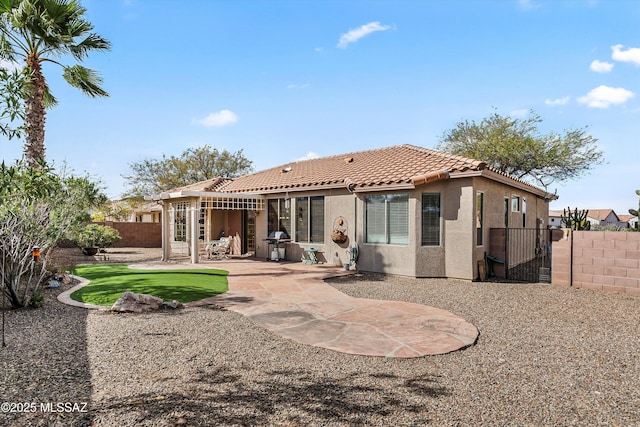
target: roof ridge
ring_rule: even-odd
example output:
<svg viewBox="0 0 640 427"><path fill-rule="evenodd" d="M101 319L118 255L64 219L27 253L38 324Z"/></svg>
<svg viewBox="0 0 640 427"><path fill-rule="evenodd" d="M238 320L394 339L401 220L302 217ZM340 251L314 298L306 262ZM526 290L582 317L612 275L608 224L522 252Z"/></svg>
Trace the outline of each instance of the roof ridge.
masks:
<svg viewBox="0 0 640 427"><path fill-rule="evenodd" d="M465 156L457 155L451 153L443 152L435 150L409 144L404 144L400 146L420 152L425 152L441 157L449 158L470 163L479 168L480 169L487 167L486 162Z"/></svg>

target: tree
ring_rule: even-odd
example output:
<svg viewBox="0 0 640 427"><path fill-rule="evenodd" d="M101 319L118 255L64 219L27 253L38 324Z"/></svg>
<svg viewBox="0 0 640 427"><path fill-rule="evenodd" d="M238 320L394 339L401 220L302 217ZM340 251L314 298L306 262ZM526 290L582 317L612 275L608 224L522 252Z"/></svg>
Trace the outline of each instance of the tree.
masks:
<svg viewBox="0 0 640 427"><path fill-rule="evenodd" d="M134 162L129 164L132 173L128 175L123 175L130 188L124 196L128 198L140 198L146 195L156 194L171 189L218 177L231 178L245 174L251 171L253 162L249 160L243 155L242 150L232 153L226 150L221 151L208 145L202 147L186 149L179 157L172 156L167 158L163 153L162 159L146 159L140 162Z"/></svg>
<svg viewBox="0 0 640 427"><path fill-rule="evenodd" d="M29 306L33 297L37 294L46 274L51 252L59 240L70 236L89 219L89 209L102 203L106 198L97 185L85 177L68 176L65 170L57 174L42 161L36 169L19 162L12 166L6 166L3 162L0 166L0 275L2 279L2 290L13 308ZM37 245L42 256L39 262L32 260L32 250Z"/></svg>
<svg viewBox="0 0 640 427"><path fill-rule="evenodd" d="M110 49L110 44L107 40L92 32L93 25L84 18L86 10L76 0L0 0L0 58L13 62L24 61L25 69L28 74L28 81L24 88L25 118L26 137L24 148L25 158L30 166L37 167L45 156L44 148L46 108L55 104L55 99L50 92L41 66L46 62L58 65L63 68L63 78L71 85L91 97L108 96L108 93L101 88L102 80L95 71L77 64L69 66L61 63L58 59L69 55L79 62L86 58L91 51L101 51Z"/></svg>
<svg viewBox="0 0 640 427"><path fill-rule="evenodd" d="M585 128L567 130L562 134L555 132L541 133L538 125L543 122L538 114L531 110L529 118L522 119L501 115L495 112L478 123L474 121L461 121L452 129L444 133L436 149L453 154L472 158L486 162L489 166L518 178L532 180L544 186L551 180L564 181L577 178L595 166L604 163L603 152L596 147L597 139L587 133Z"/></svg>
<svg viewBox="0 0 640 427"><path fill-rule="evenodd" d="M111 221L124 222L128 220L133 213L135 208L140 207L140 204L134 200L108 200L104 205L99 207L92 212L92 220L96 222Z"/></svg>
<svg viewBox="0 0 640 427"><path fill-rule="evenodd" d="M118 231L110 226L94 224L88 224L71 235L71 240L81 249L85 255L91 255L89 250L96 249L95 254L99 249L106 248L111 246L121 239L121 237Z"/></svg>
<svg viewBox="0 0 640 427"><path fill-rule="evenodd" d="M12 127L13 122L24 122L24 106L22 102L23 89L25 81L25 75L24 71L16 70L10 71L4 68L0 67L0 134L5 136L9 140L21 137L24 129L23 125Z"/></svg>

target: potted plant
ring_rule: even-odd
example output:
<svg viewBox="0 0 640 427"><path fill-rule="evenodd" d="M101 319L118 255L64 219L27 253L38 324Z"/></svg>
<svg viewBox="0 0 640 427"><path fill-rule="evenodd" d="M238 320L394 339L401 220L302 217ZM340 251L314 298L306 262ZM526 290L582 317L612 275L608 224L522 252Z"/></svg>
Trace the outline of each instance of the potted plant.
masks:
<svg viewBox="0 0 640 427"><path fill-rule="evenodd" d="M95 224L88 224L81 229L76 235L73 240L76 245L80 248L85 255L96 255L100 249L112 246L116 242L121 239L118 231L111 227Z"/></svg>

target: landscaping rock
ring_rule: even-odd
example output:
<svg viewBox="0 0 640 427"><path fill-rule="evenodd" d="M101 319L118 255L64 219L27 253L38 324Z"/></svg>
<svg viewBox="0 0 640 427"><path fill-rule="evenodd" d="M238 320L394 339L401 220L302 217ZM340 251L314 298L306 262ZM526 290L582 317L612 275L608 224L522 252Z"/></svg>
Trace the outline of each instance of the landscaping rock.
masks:
<svg viewBox="0 0 640 427"><path fill-rule="evenodd" d="M144 294L139 294L127 291L115 302L111 308L111 311L120 312L131 312L138 313L156 310L163 305L163 300L155 296Z"/></svg>
<svg viewBox="0 0 640 427"><path fill-rule="evenodd" d="M175 300L171 301L166 301L162 303L161 307L164 309L180 309L184 307L185 306L181 303Z"/></svg>

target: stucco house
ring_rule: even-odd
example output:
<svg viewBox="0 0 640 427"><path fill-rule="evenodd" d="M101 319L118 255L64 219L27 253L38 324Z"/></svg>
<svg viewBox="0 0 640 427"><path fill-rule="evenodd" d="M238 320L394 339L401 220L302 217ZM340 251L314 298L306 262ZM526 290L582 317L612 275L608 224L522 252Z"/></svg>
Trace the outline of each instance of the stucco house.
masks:
<svg viewBox="0 0 640 427"><path fill-rule="evenodd" d="M587 220L591 223L592 227L595 226L614 226L619 227L621 226L621 222L619 218L613 209L589 209L587 215Z"/></svg>
<svg viewBox="0 0 640 427"><path fill-rule="evenodd" d="M446 277L472 280L478 277L478 263L489 250L490 229L510 227L544 228L548 225L549 195L541 189L490 168L483 162L410 145L398 145L389 147L293 162L233 179L218 178L154 195L152 199L162 205L163 259L167 260L176 255L190 256L193 263L199 262L204 243L224 235L241 237L243 253L252 253L259 258L269 259L271 248L267 238L274 231L283 231L292 241L284 245L286 260L300 260L311 247L317 250L319 261L335 265L349 262L349 248L357 245L359 251L358 270L421 277ZM344 239L335 238L338 231L343 233Z"/></svg>
<svg viewBox="0 0 640 427"><path fill-rule="evenodd" d="M636 229L637 227L638 221L638 217L630 214L618 214L618 216L620 220L623 225L621 226L624 228L629 228Z"/></svg>

